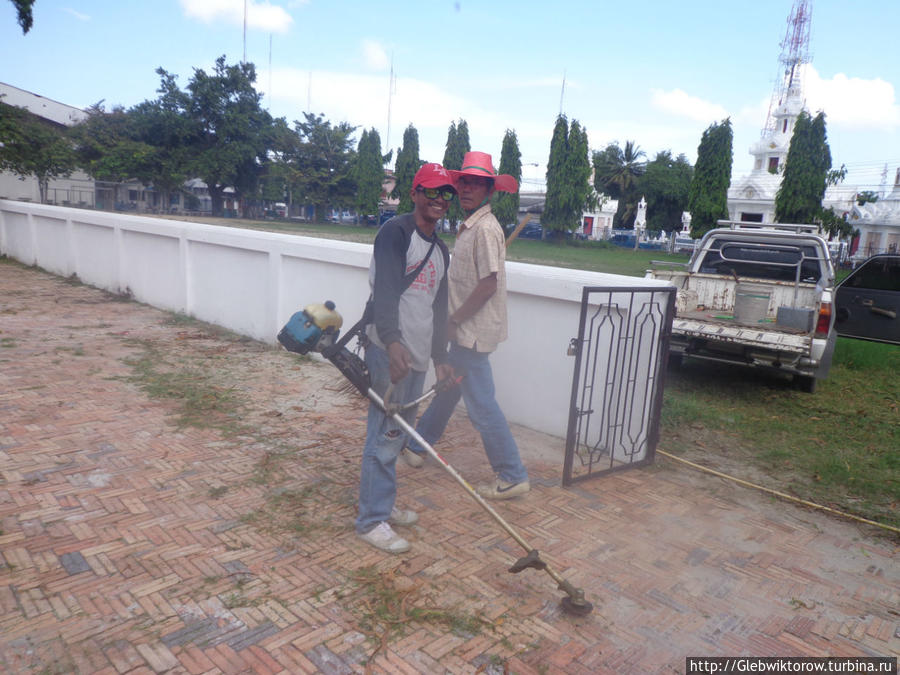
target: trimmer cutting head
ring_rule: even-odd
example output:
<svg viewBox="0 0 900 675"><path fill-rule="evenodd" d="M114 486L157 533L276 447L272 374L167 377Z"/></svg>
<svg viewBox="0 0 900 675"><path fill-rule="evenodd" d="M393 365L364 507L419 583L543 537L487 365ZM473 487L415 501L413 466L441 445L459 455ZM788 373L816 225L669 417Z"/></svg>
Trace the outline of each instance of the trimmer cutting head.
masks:
<svg viewBox="0 0 900 675"><path fill-rule="evenodd" d="M587 616L593 610L593 605L584 599L584 591L559 578L554 574L550 575L558 581L560 589L566 592L567 596L561 599L561 607L564 613L576 616ZM520 558L507 570L515 574L529 568L539 570L548 571L548 564L542 560L539 553L536 549L532 549L524 556Z"/></svg>
<svg viewBox="0 0 900 675"><path fill-rule="evenodd" d="M593 605L582 597L579 599L566 596L560 600L560 606L564 613L574 616L583 617L589 615L593 609Z"/></svg>

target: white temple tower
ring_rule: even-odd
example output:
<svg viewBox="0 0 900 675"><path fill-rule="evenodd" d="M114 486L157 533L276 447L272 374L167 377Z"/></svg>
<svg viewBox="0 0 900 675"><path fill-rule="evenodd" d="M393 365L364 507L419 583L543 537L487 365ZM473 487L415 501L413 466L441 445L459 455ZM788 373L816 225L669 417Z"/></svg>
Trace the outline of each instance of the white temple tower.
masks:
<svg viewBox="0 0 900 675"><path fill-rule="evenodd" d="M729 219L750 222L774 223L774 200L780 184L796 119L805 106L802 81L804 66L809 63L809 35L811 12L809 0L795 0L787 25L786 35L781 44L782 50L779 59L779 78L773 91L766 122L759 141L749 148L754 160L753 170L732 185L728 193Z"/></svg>

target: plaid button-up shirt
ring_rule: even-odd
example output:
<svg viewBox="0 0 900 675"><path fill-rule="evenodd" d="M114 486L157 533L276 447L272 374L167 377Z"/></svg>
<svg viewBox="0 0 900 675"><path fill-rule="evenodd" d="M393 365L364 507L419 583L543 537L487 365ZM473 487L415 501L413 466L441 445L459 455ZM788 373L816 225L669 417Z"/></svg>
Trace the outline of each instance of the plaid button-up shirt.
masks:
<svg viewBox="0 0 900 675"><path fill-rule="evenodd" d="M478 282L493 273L497 273L497 290L475 315L458 326L457 333L457 343L461 346L481 352L491 352L507 338L506 284L505 263L505 239L503 230L487 204L476 211L461 224L453 251L448 275L449 289L449 308L451 316L471 294Z"/></svg>

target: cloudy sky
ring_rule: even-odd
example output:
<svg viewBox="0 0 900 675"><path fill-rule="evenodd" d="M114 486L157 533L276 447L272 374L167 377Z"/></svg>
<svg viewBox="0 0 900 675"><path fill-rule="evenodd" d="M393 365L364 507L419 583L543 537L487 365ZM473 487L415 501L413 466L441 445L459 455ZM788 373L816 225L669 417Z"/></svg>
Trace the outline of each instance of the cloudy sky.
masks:
<svg viewBox="0 0 900 675"><path fill-rule="evenodd" d="M752 164L747 148L758 139L781 68L779 57L793 0L715 0L607 2L603 0L558 0L552 3L523 0L399 0L389 3L352 0L161 0L152 3L90 0L36 0L33 29L23 37L11 2L0 2L0 81L80 108L95 104L131 106L156 96L159 66L176 75L185 87L196 67L208 70L223 53L230 64L246 58L257 66L257 85L271 114L293 121L308 110L380 132L383 145L399 146L407 124L418 129L422 159L441 161L450 122L466 119L473 148L493 153L497 163L504 130L515 129L523 155L525 188L537 188L543 179L554 120L560 111L586 127L592 149L633 139L651 158L662 149L685 154L693 163L703 129L729 116L735 128L734 177L748 173ZM810 63L804 78L808 109L825 111L834 163L849 168L848 183L878 190L886 168L889 182L900 165L900 61L896 46L900 9L898 0L812 0Z"/></svg>

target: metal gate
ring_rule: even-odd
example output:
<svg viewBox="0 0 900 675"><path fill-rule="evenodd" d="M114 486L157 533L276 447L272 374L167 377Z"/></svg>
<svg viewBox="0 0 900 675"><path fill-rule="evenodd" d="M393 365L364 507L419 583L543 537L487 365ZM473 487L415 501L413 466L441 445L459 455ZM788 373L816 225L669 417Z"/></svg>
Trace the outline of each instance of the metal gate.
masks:
<svg viewBox="0 0 900 675"><path fill-rule="evenodd" d="M564 485L627 468L646 465L653 461L658 440L663 389L669 341L675 308L675 287L584 287L578 336L572 339L569 351L575 358L563 478Z"/></svg>

